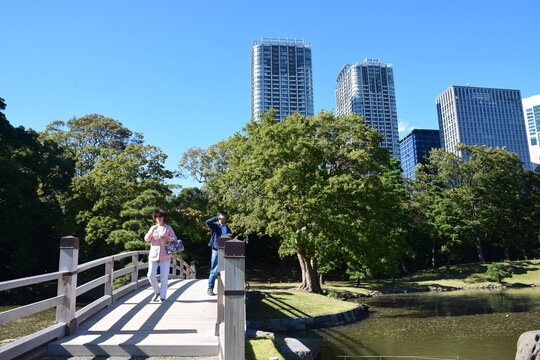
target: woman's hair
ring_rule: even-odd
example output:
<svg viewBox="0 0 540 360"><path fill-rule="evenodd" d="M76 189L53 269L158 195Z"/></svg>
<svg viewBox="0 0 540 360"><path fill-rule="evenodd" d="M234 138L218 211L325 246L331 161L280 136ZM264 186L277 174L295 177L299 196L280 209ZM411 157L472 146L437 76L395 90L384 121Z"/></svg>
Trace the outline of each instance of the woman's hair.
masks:
<svg viewBox="0 0 540 360"><path fill-rule="evenodd" d="M163 220L166 220L167 218L167 212L165 210L157 209L152 211L152 219L154 220L158 217L163 217Z"/></svg>

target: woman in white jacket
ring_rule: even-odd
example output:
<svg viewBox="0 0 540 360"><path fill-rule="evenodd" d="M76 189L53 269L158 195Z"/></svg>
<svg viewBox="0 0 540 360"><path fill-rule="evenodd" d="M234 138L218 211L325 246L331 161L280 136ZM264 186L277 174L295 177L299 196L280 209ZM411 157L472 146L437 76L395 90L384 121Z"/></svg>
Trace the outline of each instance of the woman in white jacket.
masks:
<svg viewBox="0 0 540 360"><path fill-rule="evenodd" d="M154 301L165 301L166 297L170 260L170 255L168 255L165 246L168 242L175 241L177 238L172 228L164 222L167 217L167 212L163 210L154 210L152 213L152 217L156 224L150 228L145 237L145 242L151 242L151 246L149 256L149 267L147 276L155 294L153 300ZM157 280L157 272L158 264L160 268L161 282L159 287Z"/></svg>

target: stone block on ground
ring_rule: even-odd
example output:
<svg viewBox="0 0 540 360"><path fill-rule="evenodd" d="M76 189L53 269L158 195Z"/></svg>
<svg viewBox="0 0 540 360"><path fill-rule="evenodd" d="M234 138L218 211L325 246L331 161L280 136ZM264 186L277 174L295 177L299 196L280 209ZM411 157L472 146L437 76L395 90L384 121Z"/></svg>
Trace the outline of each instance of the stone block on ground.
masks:
<svg viewBox="0 0 540 360"><path fill-rule="evenodd" d="M313 355L311 350L299 340L295 338L286 337L284 339L285 343L281 347L279 350L285 359L290 360L313 360Z"/></svg>
<svg viewBox="0 0 540 360"><path fill-rule="evenodd" d="M540 360L540 329L535 331L529 331L524 333L519 337L517 345L517 351L516 355L515 360Z"/></svg>

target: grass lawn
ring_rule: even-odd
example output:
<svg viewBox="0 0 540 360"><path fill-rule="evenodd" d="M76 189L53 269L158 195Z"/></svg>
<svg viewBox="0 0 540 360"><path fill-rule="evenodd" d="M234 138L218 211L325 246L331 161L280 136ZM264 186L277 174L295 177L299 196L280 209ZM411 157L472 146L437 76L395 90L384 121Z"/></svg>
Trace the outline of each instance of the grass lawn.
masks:
<svg viewBox="0 0 540 360"><path fill-rule="evenodd" d="M254 339L246 340L245 356L246 360L267 359L274 357L280 360L284 360L284 358L277 349L283 346L284 340L280 338L270 339L272 338L258 338Z"/></svg>
<svg viewBox="0 0 540 360"><path fill-rule="evenodd" d="M469 264L454 265L450 267L450 272L447 272L444 266L433 271L427 270L418 273L410 277L396 279L393 281L388 279L377 281L372 280L361 282L360 287L356 287L353 281L341 281L329 282L322 288L339 292L349 292L355 294L366 294L372 291L382 291L416 289L448 288L482 286L489 284L496 285L498 280L487 277L485 273L489 264L473 263ZM540 284L540 260L528 260L526 261L511 261L506 263L512 266L513 273L512 277L503 279L502 284L507 285L521 284L528 285L532 283Z"/></svg>
<svg viewBox="0 0 540 360"><path fill-rule="evenodd" d="M56 310L53 308L28 316L2 324L0 326L0 340L13 339L28 335L53 325L56 319ZM6 311L15 307L13 306L0 306L0 311ZM8 344L6 343L0 343L0 347Z"/></svg>
<svg viewBox="0 0 540 360"><path fill-rule="evenodd" d="M498 280L489 278L485 273L489 263L472 263L472 264L451 265L449 273L444 266L433 271L426 270L409 277L392 280L388 279L377 281L373 280L363 281L358 288L354 281L328 281L321 287L328 292L347 293L358 295L366 295L373 291L396 291L416 289L451 288L481 286L489 284L496 285ZM326 296L291 290L298 287L299 283L273 283L249 282L250 290L256 290L262 292L264 296L263 300L258 304L247 304L247 319L253 319L314 316L351 310L356 304L333 299ZM527 284L540 284L540 260L506 262L512 267L513 273L512 277L503 279L502 285Z"/></svg>
<svg viewBox="0 0 540 360"><path fill-rule="evenodd" d="M254 290L261 291L264 296L261 302L248 302L246 307L247 317L248 320L275 318L294 318L305 317L344 312L355 308L357 304L338 300L322 295L293 290L293 288L298 287L299 283L276 283L272 284L250 283L250 290Z"/></svg>

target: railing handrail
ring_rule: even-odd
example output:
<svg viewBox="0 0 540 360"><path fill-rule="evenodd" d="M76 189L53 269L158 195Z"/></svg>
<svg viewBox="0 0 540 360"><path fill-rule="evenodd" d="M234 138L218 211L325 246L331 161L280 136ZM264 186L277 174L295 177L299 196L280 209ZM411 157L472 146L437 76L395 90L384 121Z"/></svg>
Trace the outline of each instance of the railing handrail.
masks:
<svg viewBox="0 0 540 360"><path fill-rule="evenodd" d="M58 272L48 273L44 274L21 278L0 282L0 291L14 289L26 286L50 281L57 280L63 277L67 272L63 272L57 271Z"/></svg>
<svg viewBox="0 0 540 360"><path fill-rule="evenodd" d="M104 264L108 262L112 259L114 261L122 259L129 256L138 255L148 254L150 250L141 250L137 251L132 251L124 253L120 253L104 257L97 259L81 264L77 266L77 272L79 273L90 269Z"/></svg>
<svg viewBox="0 0 540 360"><path fill-rule="evenodd" d="M185 269L191 273L196 274L196 270L192 268L192 265L188 264L185 260L175 255L171 256L178 261L183 265Z"/></svg>
<svg viewBox="0 0 540 360"><path fill-rule="evenodd" d="M0 348L0 357L10 359L20 355L52 340L72 333L78 325L103 308L111 304L117 299L147 283L148 279L139 279L138 272L143 269L148 268L148 259L144 262L139 262L139 256L149 254L149 250L142 250L120 253L93 260L82 264L75 264L78 260L78 239L73 237L66 237L61 240L60 267L61 271L0 282L0 291L19 288L30 285L58 280L58 291L56 296L12 309L0 313L0 324L17 319L52 308L57 306L57 313L56 324L33 334L24 337ZM196 270L184 260L173 254L173 277L177 278L196 279ZM75 312L75 298L79 296L105 283L105 295ZM77 285L77 274L105 264L105 274L78 286ZM131 273L131 282L113 291L113 281L118 278ZM132 265L114 270L114 261L120 260L132 256ZM176 273L176 261L180 262L180 277ZM65 332L60 329L59 324L64 324Z"/></svg>
<svg viewBox="0 0 540 360"><path fill-rule="evenodd" d="M0 282L0 291L14 289L26 286L60 279L70 272L64 271L58 271L50 273L9 280ZM138 251L134 251L112 255L87 262L77 266L77 273L82 272L106 263L112 258L116 261L123 258L137 254L139 255L144 254L148 254L150 250L142 250Z"/></svg>

